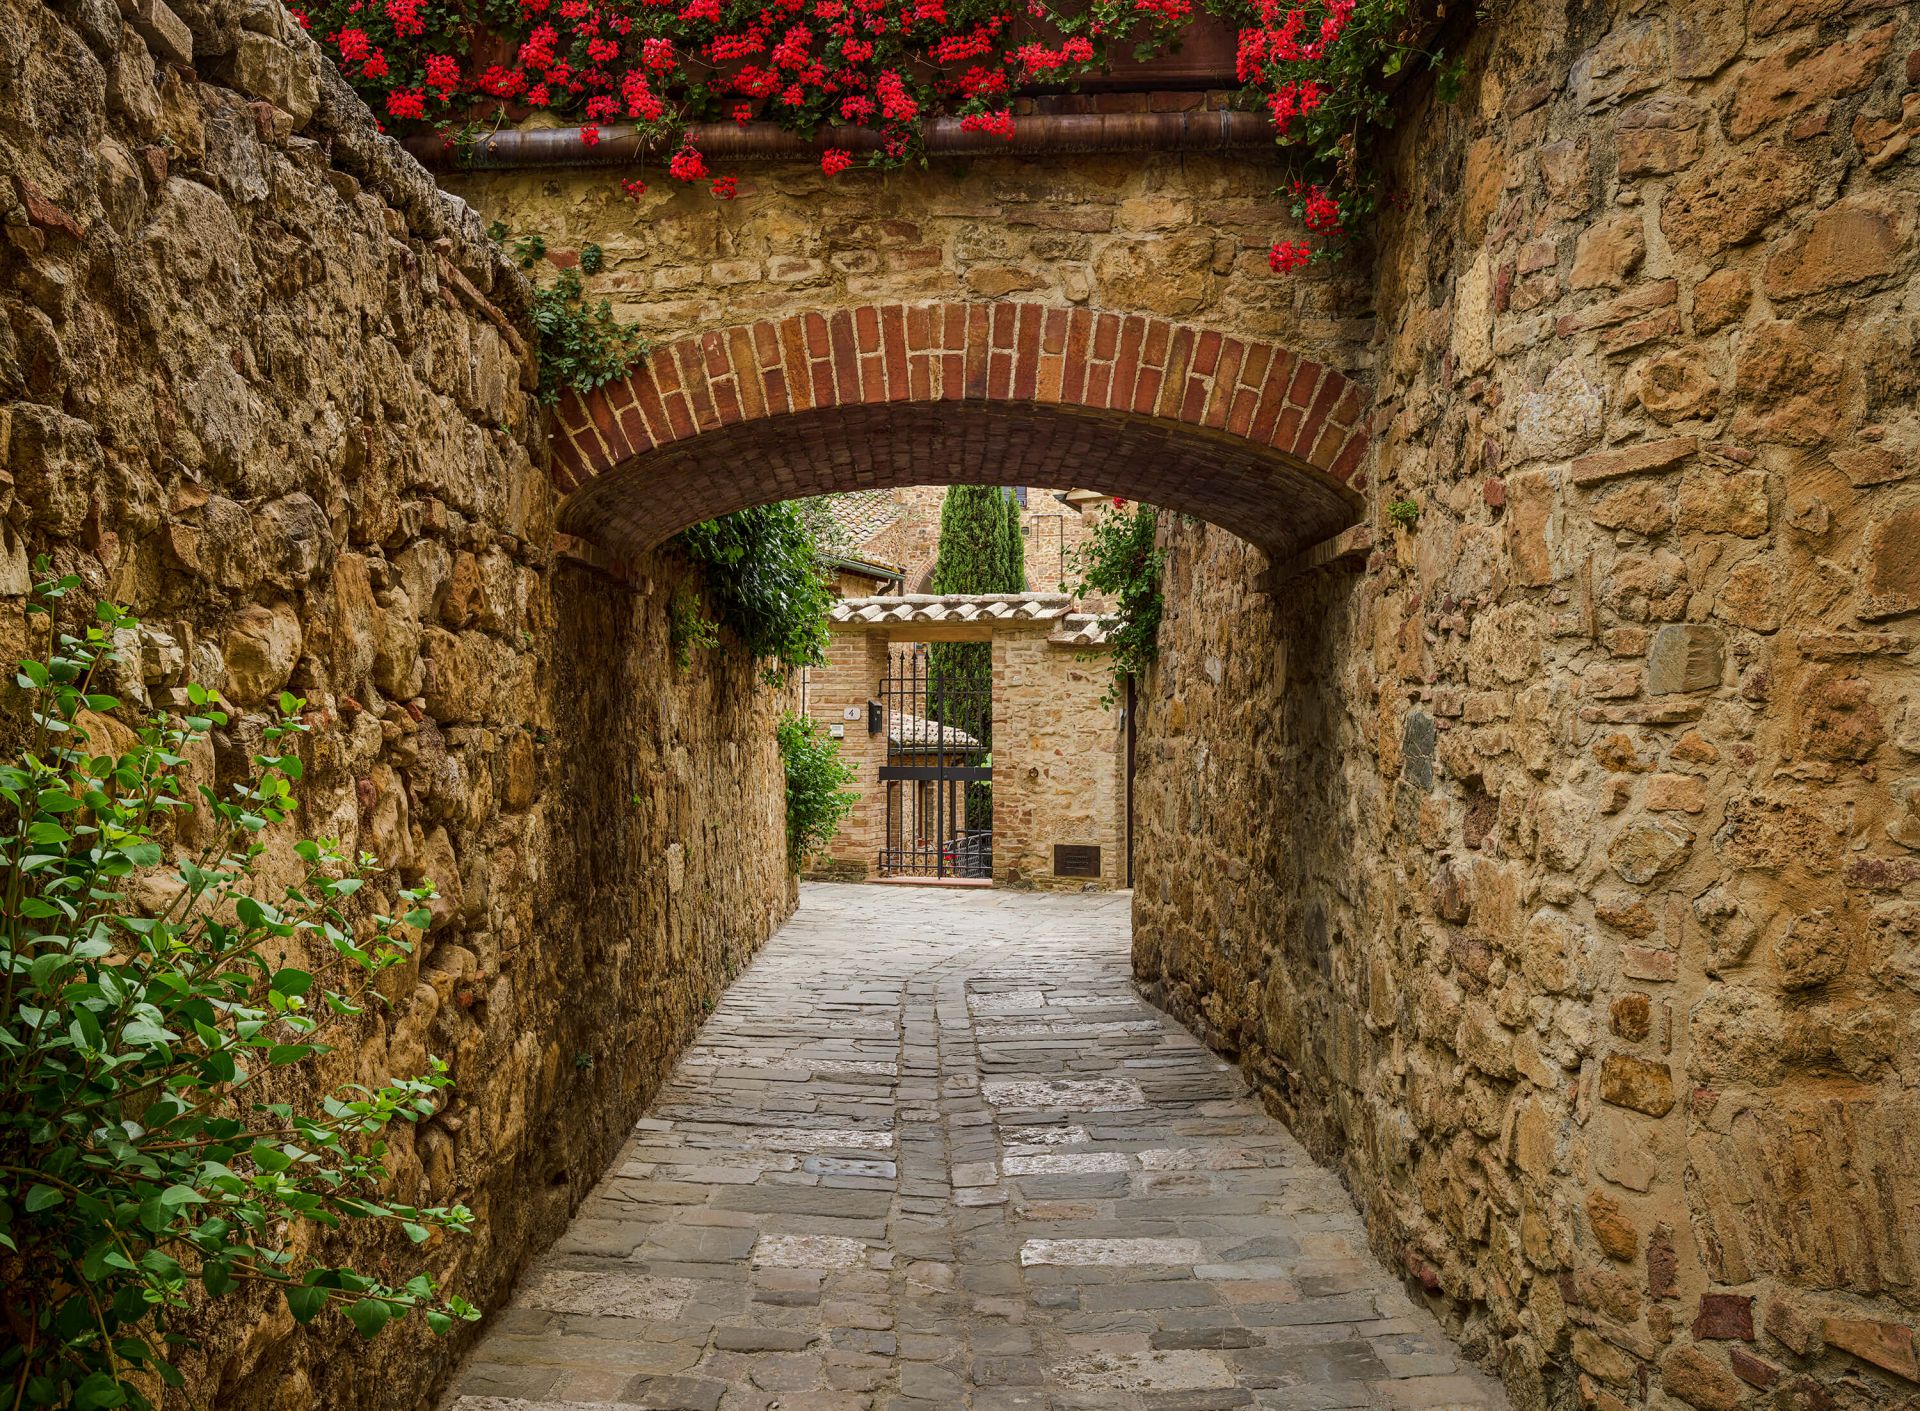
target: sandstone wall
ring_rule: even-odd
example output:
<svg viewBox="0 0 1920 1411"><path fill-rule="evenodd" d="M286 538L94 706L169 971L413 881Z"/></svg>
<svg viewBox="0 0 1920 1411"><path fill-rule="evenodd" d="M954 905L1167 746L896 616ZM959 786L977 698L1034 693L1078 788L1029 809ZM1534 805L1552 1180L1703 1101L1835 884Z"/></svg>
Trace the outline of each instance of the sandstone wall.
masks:
<svg viewBox="0 0 1920 1411"><path fill-rule="evenodd" d="M842 726L841 760L855 772L849 789L859 795L852 809L822 851L808 861L808 877L835 880L864 880L875 870L878 852L885 844L887 816L886 791L876 773L887 759L887 733L868 733L867 705L879 697L880 685L889 672L889 643L884 633L843 629L832 634L826 663L807 672L806 710L824 734L834 726ZM845 719L848 709L859 710L858 720Z"/></svg>
<svg viewBox="0 0 1920 1411"><path fill-rule="evenodd" d="M999 298L1155 315L1280 343L1331 366L1352 369L1365 354L1367 292L1359 270L1322 266L1291 282L1268 278L1265 253L1276 235L1293 228L1287 205L1273 196L1279 168L1259 154L1134 154L1034 159L986 158L889 172L853 171L827 179L813 162L756 162L739 167L739 197L726 203L649 170L649 190L636 203L625 196L617 169L443 174L446 186L519 234L540 233L556 261L571 261L585 242L602 246L606 268L587 283L619 312L662 340L740 322L872 302Z"/></svg>
<svg viewBox="0 0 1920 1411"><path fill-rule="evenodd" d="M1112 680L1106 651L1087 652L1051 640L1043 628L996 632L993 645L994 719L994 874L1002 885L1064 890L1126 886L1124 722L1120 710L1102 702ZM1099 874L1093 878L1055 875L1056 845L1100 848Z"/></svg>
<svg viewBox="0 0 1920 1411"><path fill-rule="evenodd" d="M0 646L19 649L30 554L40 552L140 613L148 626L118 692L141 705L176 706L189 679L222 689L236 718L194 768L221 789L238 776L282 685L310 700L301 830L376 852L404 880L431 876L443 894L416 962L390 974L392 1007L351 1034L325 1074L332 1081L418 1071L430 1052L450 1059L457 1087L444 1114L393 1139L402 1198L467 1201L481 1215L478 1234L433 1245L425 1257L457 1289L496 1307L515 1270L565 1222L693 1022L787 907L770 702L735 653L709 655L683 676L669 668L666 605L685 568L655 560L632 588L552 564L551 496L520 324L526 292L472 217L388 145L275 3L129 6L0 0L0 576ZM208 1321L209 1353L190 1362L198 1402L258 1408L409 1408L420 1404L458 1346L399 1329L369 1346L331 1315L297 1338L285 1312L232 1301ZM365 1237L332 1253L392 1272L420 1256ZM291 834L273 839L268 872L286 862Z"/></svg>
<svg viewBox="0 0 1920 1411"><path fill-rule="evenodd" d="M1169 525L1173 560L1161 667L1144 695L1136 962L1151 991L1244 1063L1279 1110L1347 1172L1383 1251L1434 1293L1526 1406L1856 1407L1909 1405L1920 1392L1920 1154L1915 1135L1920 1019L1920 746L1914 693L1920 557L1912 132L1920 121L1920 15L1876 0L1560 6L1524 0L1480 26L1460 103L1407 114L1388 183L1405 201L1382 221L1377 277L1375 520L1379 546L1358 579L1329 571L1261 601L1247 552L1214 532ZM1390 530L1383 507L1402 498L1421 506L1415 530Z"/></svg>

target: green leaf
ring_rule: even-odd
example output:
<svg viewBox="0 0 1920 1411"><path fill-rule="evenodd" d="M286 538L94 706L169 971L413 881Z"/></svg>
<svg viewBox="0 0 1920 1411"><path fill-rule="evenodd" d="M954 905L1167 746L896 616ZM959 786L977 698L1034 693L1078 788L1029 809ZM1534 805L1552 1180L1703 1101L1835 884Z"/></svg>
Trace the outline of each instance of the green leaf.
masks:
<svg viewBox="0 0 1920 1411"><path fill-rule="evenodd" d="M22 1205L28 1213L37 1213L51 1208L64 1202L67 1198L62 1191L52 1186L36 1183L28 1191Z"/></svg>
<svg viewBox="0 0 1920 1411"><path fill-rule="evenodd" d="M411 1222L403 1222L403 1230L411 1241L416 1244L425 1243L431 1236L431 1231L425 1227Z"/></svg>
<svg viewBox="0 0 1920 1411"><path fill-rule="evenodd" d="M296 1322L302 1325L310 1323L324 1307L327 1301L327 1290L318 1287L295 1285L286 1285L283 1291L290 1311Z"/></svg>
<svg viewBox="0 0 1920 1411"><path fill-rule="evenodd" d="M308 972L296 969L283 968L274 975L269 986L274 992L291 996L304 996L311 988L314 977Z"/></svg>
<svg viewBox="0 0 1920 1411"><path fill-rule="evenodd" d="M115 1408L127 1405L127 1392L120 1382L107 1371L95 1371L75 1388L71 1405L75 1411L93 1411L97 1408Z"/></svg>
<svg viewBox="0 0 1920 1411"><path fill-rule="evenodd" d="M377 1335L392 1318L392 1310L384 1300L370 1298L361 1300L347 1307L346 1314L363 1338L370 1339Z"/></svg>

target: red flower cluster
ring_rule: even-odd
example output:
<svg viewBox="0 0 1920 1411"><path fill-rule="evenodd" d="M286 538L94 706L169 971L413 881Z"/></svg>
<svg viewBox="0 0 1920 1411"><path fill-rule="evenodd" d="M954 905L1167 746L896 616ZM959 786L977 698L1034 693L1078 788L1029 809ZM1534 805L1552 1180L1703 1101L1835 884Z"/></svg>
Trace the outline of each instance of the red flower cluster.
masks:
<svg viewBox="0 0 1920 1411"><path fill-rule="evenodd" d="M1276 273L1284 273L1307 264L1311 257L1311 248L1304 243L1282 241L1274 243L1269 253L1269 268Z"/></svg>
<svg viewBox="0 0 1920 1411"><path fill-rule="evenodd" d="M880 161L901 161L918 153L921 126L936 114L958 115L964 130L1012 138L1011 92L1031 82L1061 83L1101 65L1107 55L1170 47L1193 17L1193 0L1098 0L1083 9L1061 9L1051 0L433 0L320 0L312 19L348 78L391 122L451 128L468 121L512 122L541 109L578 124L584 143L598 142L602 124L628 120L672 143L694 122L728 117L741 124L761 117L810 134L826 123L851 123L877 130ZM1328 57L1346 32L1358 0L1251 0L1257 20L1238 35L1237 75L1264 102L1281 137L1326 104L1334 81ZM1295 204L1312 235L1335 244L1345 236L1339 200L1317 187L1294 191ZM667 169L680 182L710 179L704 155L680 139ZM1304 264L1306 245L1282 241L1269 254L1276 270ZM853 165L851 152L835 147L821 156L821 171L833 176ZM736 188L731 177L715 179L712 194L729 200Z"/></svg>

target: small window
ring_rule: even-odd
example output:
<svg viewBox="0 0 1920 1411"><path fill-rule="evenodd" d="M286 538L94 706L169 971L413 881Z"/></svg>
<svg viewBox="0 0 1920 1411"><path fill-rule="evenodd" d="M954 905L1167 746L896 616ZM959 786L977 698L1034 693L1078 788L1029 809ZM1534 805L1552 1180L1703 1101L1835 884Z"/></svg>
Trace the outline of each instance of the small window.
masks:
<svg viewBox="0 0 1920 1411"><path fill-rule="evenodd" d="M1028 502L1028 488L1024 486L1013 487L1013 495L1018 504L1024 508Z"/></svg>

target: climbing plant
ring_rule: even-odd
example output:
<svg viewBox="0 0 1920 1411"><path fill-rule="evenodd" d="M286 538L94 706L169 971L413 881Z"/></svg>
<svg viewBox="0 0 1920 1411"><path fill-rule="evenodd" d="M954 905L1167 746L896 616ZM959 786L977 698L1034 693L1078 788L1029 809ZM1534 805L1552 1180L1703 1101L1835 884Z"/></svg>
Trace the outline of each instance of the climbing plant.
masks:
<svg viewBox="0 0 1920 1411"><path fill-rule="evenodd" d="M1152 507L1142 504L1129 507L1117 499L1113 508L1100 516L1089 539L1074 552L1081 579L1072 586L1073 593L1112 597L1116 608L1102 619L1109 639L1112 680L1105 700L1111 704L1128 679L1139 679L1157 656L1157 634L1163 611L1162 576L1164 553L1156 547L1157 515Z"/></svg>
<svg viewBox="0 0 1920 1411"><path fill-rule="evenodd" d="M855 770L843 761L839 742L821 733L816 723L805 715L784 714L778 726L778 740L783 759L786 785L787 854L789 869L797 874L808 857L832 838L841 820L849 813L860 796L845 787L855 779Z"/></svg>
<svg viewBox="0 0 1920 1411"><path fill-rule="evenodd" d="M606 124L631 124L667 153L666 174L728 200L738 192L735 177L714 174L687 132L693 123L768 121L809 136L835 123L869 129L878 140L867 161L883 166L924 159L923 132L930 118L952 115L966 130L1012 139L1015 92L1038 86L1065 86L1121 57L1145 58L1176 48L1194 17L1193 0L588 0L292 0L290 5L384 122L405 130L436 130L452 145L541 113L578 125L582 142L595 144ZM1238 29L1237 74L1246 104L1264 108L1299 169L1291 194L1311 240L1275 242L1269 262L1278 271L1340 249L1354 220L1375 203L1375 183L1367 163L1368 136L1393 122L1392 83L1410 63L1439 66L1444 85L1457 73L1426 43L1445 0L1206 0L1206 7ZM831 177L855 164L849 148L828 147L819 165ZM623 184L637 198L647 187L637 175Z"/></svg>
<svg viewBox="0 0 1920 1411"><path fill-rule="evenodd" d="M627 374L647 353L648 344L637 327L619 321L607 299L591 300L587 295L583 276L598 272L604 260L599 246L589 244L580 250L578 267L561 268L534 285L531 318L537 338L540 401L555 403L565 389L584 394ZM532 273L544 265L547 247L543 236L533 234L513 239L509 248L522 269ZM488 233L497 241L507 241L511 233L505 223L493 222Z"/></svg>
<svg viewBox="0 0 1920 1411"><path fill-rule="evenodd" d="M750 508L685 530L676 540L701 571L718 623L731 630L752 657L762 662L769 682L784 683L793 670L826 662L827 618L833 599L813 528L811 511L794 501Z"/></svg>
<svg viewBox="0 0 1920 1411"><path fill-rule="evenodd" d="M449 1081L444 1063L375 1086L342 1082L310 1099L329 1040L381 1000L376 978L405 959L426 920L431 886L400 890L404 915L377 915L361 895L375 864L314 840L297 843L298 879L272 887L260 873L264 835L294 811L304 700L283 694L248 778L226 795L188 785L187 756L228 719L205 690L189 686L184 718L152 717L136 732L105 718L121 704L99 686L135 619L105 603L80 631L61 631L55 619L79 578L42 582L27 609L42 651L20 662L14 681L25 699L19 746L0 762L0 1215L0 1286L7 1290L0 1381L11 1407L148 1408L161 1387L183 1384L173 1360L189 1341L187 1312L205 1299L266 1288L304 1325L332 1308L366 1336L417 1310L441 1334L477 1312L424 1273L379 1277L323 1262L314 1232L354 1223L389 1228L398 1247L469 1227L464 1207L417 1207L391 1198L382 1129L432 1116ZM204 846L186 847L186 816L197 809Z"/></svg>

